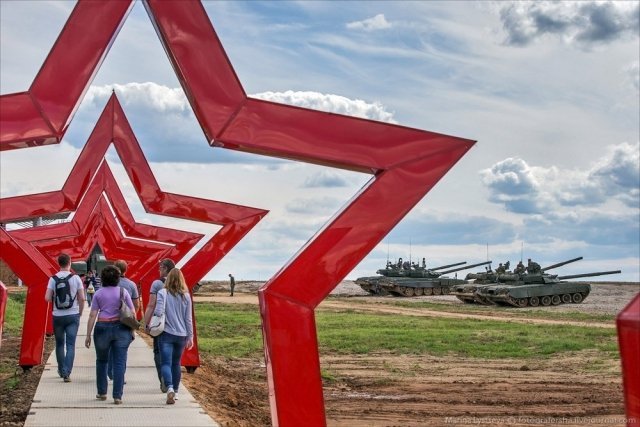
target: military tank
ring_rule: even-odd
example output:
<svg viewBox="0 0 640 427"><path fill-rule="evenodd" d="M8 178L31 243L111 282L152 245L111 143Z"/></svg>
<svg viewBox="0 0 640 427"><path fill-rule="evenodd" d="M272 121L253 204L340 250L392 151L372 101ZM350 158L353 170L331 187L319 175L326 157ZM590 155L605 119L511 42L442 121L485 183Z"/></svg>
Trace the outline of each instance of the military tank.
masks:
<svg viewBox="0 0 640 427"><path fill-rule="evenodd" d="M464 279L451 278L442 275L492 263L486 260L485 262L469 265L442 271L435 271L440 269L447 268L456 264L433 269L413 269L403 276L384 276L379 278L377 282L377 286L384 291L394 296L402 296L407 297L427 295L436 295L449 294L452 286L460 283L464 283ZM467 264L464 262L457 265Z"/></svg>
<svg viewBox="0 0 640 427"><path fill-rule="evenodd" d="M540 268L537 263L531 263L526 269L521 261L513 271L508 271L510 263L508 260L502 267L502 264L494 271L489 268L484 272L474 273L470 273L465 277L466 283L455 285L451 293L463 302L468 304L475 303L485 305L494 305L494 302L486 298L485 294L477 292L478 290L499 283L516 282L522 276L528 273L527 269L532 270L532 273L527 275L530 280L537 275L543 275L546 271L566 265L583 259L583 257L578 257Z"/></svg>
<svg viewBox="0 0 640 427"><path fill-rule="evenodd" d="M582 282L569 282L564 280L615 274L619 274L622 270L617 270L560 276L543 273L537 274L522 274L513 281L507 281L497 284L481 287L476 291L481 297L494 304L507 305L518 307L524 307L529 306L536 307L540 305L545 306L573 303L577 304L582 302L589 294L591 290L591 284Z"/></svg>
<svg viewBox="0 0 640 427"><path fill-rule="evenodd" d="M426 267L426 261L423 257L422 266L416 263L404 262L401 257L396 264L389 261L384 269L380 269L376 271L377 276L370 276L357 278L355 282L364 290L373 295L388 295L389 293L387 289L379 285L380 279L387 277L438 277L437 272L439 270L459 266L467 263L462 262L429 268Z"/></svg>

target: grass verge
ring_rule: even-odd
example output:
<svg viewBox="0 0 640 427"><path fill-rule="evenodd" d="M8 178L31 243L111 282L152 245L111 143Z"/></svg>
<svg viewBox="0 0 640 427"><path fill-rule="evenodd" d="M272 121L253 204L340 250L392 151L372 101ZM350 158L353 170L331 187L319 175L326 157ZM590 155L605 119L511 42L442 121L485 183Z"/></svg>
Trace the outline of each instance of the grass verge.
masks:
<svg viewBox="0 0 640 427"><path fill-rule="evenodd" d="M317 312L316 319L321 353L329 352L341 354L363 354L375 352L386 352L402 354L456 355L483 359L510 358L542 358L561 353L592 349L606 353L606 358L617 358L616 330L562 325L533 325L491 320L420 318L408 316L358 312L346 310L335 312ZM196 303L195 308L198 325L198 340L201 351L228 357L262 357L262 339L259 313L254 305L207 303Z"/></svg>
<svg viewBox="0 0 640 427"><path fill-rule="evenodd" d="M595 314L580 312L564 312L550 310L536 309L521 309L514 307L506 307L484 306L466 304L464 305L457 305L423 301L415 302L410 302L398 301L391 304L397 306L411 308L423 308L428 310L458 313L489 314L498 314L504 317L523 318L542 318L552 320L570 320L575 321L611 323L615 322L615 315L605 314Z"/></svg>

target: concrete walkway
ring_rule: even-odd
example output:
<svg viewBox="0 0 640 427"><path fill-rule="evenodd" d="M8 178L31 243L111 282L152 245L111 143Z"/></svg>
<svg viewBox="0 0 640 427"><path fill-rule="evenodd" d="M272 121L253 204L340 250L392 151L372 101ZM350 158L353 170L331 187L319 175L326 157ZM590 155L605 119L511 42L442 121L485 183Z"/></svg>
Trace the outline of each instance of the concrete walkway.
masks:
<svg viewBox="0 0 640 427"><path fill-rule="evenodd" d="M161 393L153 359L153 351L139 335L129 347L123 405L114 405L111 395L113 382L109 382L108 398L105 402L95 399L96 392L95 365L95 352L93 341L90 350L84 347L88 310L84 311L76 343L75 360L70 383L65 383L57 374L57 365L54 350L49 356L24 426L152 426L220 426L210 418L181 382L178 399L174 405L166 405L166 394Z"/></svg>

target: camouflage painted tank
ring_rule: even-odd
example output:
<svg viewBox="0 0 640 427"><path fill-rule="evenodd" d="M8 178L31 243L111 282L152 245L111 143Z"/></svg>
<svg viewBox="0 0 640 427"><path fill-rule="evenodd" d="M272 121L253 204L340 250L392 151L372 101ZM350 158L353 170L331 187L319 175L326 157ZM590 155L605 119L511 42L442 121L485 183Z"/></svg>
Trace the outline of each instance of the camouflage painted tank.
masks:
<svg viewBox="0 0 640 427"><path fill-rule="evenodd" d="M435 278L440 277L436 270L459 266L467 263L462 262L430 268L426 268L426 261L423 257L422 266L416 263L404 262L401 257L396 264L388 261L385 269L376 270L377 276L361 277L356 279L355 283L359 285L362 289L374 295L389 295L387 288L380 286L380 279L391 277L395 278L426 277L431 277Z"/></svg>
<svg viewBox="0 0 640 427"><path fill-rule="evenodd" d="M412 269L406 274L402 276L383 276L378 279L377 286L385 292L395 296L403 296L407 297L427 295L440 295L450 293L450 289L456 284L465 282L461 279L447 277L443 275L483 265L489 264L490 261L464 266L443 271L436 271L457 265L467 264L464 262L428 269L426 267Z"/></svg>
<svg viewBox="0 0 640 427"><path fill-rule="evenodd" d="M536 274L522 274L513 281L481 287L477 292L481 297L494 304L509 305L517 307L558 305L565 303L581 303L589 294L591 290L591 284L582 282L566 282L567 279L590 277L620 273L620 270L562 276L552 275L544 273Z"/></svg>
<svg viewBox="0 0 640 427"><path fill-rule="evenodd" d="M495 272L489 268L485 272L475 273L469 273L464 280L473 281L462 284L455 285L451 293L464 303L475 303L485 305L494 305L492 301L487 299L483 293L477 291L489 286L501 283L511 283L518 280L521 276L526 275L531 280L538 275L543 275L547 271L583 259L583 257L578 257L541 268L537 263L529 261L527 268L520 261L513 272L509 270L510 262L508 261L497 268Z"/></svg>

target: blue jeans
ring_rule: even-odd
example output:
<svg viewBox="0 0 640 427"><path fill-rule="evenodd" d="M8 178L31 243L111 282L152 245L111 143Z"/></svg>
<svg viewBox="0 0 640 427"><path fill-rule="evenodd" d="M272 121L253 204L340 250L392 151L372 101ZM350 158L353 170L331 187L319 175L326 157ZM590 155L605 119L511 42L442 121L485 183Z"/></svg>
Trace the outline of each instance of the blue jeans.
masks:
<svg viewBox="0 0 640 427"><path fill-rule="evenodd" d="M184 348L185 348L187 337L173 335L166 332L163 332L159 337L159 347L161 355L161 370L163 379L165 384L168 388L172 387L177 392L180 384L181 374L181 369L180 362Z"/></svg>
<svg viewBox="0 0 640 427"><path fill-rule="evenodd" d="M161 361L161 353L159 344L160 340L160 336L155 336L157 337L153 337L153 347L154 359L154 363L156 367L158 377L161 382L163 381L161 369L162 364Z"/></svg>
<svg viewBox="0 0 640 427"><path fill-rule="evenodd" d="M113 355L113 386L112 395L114 399L121 399L124 387L124 376L126 368L127 356L128 348L133 338L131 329L119 322L97 322L94 331L94 339L96 354L96 367L97 393L101 395L106 395L108 389L107 370L109 355L110 351Z"/></svg>
<svg viewBox="0 0 640 427"><path fill-rule="evenodd" d="M56 346L56 357L58 365L58 373L60 377L66 377L70 376L73 366L75 354L75 344L80 321L80 314L72 314L64 316L53 316L53 324Z"/></svg>

